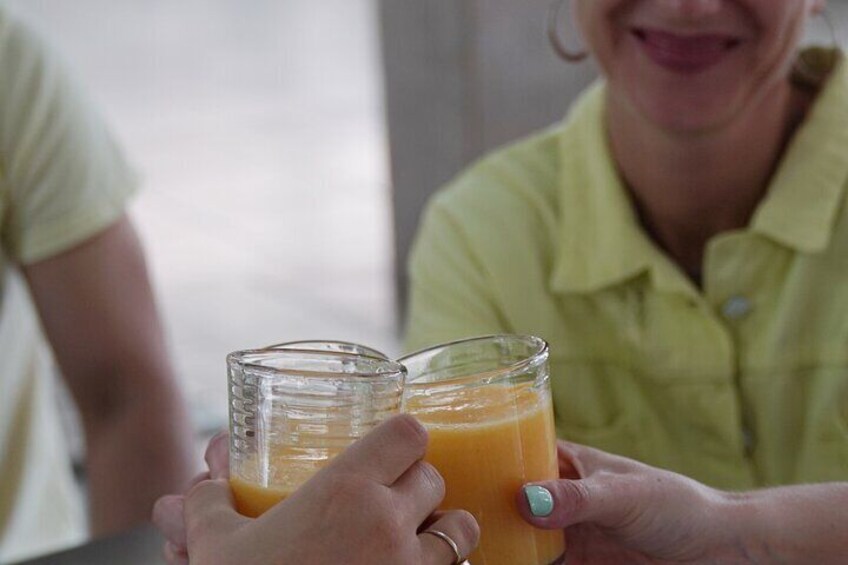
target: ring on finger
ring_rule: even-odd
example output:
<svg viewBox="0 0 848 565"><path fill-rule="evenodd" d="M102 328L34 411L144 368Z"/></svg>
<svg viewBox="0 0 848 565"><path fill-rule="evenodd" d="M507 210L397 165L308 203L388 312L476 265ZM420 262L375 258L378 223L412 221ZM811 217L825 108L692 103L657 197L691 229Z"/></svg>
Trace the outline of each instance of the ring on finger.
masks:
<svg viewBox="0 0 848 565"><path fill-rule="evenodd" d="M455 562L451 565L461 565L465 561L456 543L452 538L442 531L430 528L421 532L423 534L429 534L437 537L446 543L452 550L455 556Z"/></svg>

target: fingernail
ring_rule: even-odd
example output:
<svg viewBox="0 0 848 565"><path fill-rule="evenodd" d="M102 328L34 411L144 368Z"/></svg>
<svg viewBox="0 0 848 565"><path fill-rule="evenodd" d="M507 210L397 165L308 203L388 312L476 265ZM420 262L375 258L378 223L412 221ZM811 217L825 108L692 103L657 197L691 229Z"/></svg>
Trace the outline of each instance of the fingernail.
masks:
<svg viewBox="0 0 848 565"><path fill-rule="evenodd" d="M554 502L552 494L548 489L540 486L525 486L524 493L528 502L532 514L537 517L547 517L553 512L554 506Z"/></svg>

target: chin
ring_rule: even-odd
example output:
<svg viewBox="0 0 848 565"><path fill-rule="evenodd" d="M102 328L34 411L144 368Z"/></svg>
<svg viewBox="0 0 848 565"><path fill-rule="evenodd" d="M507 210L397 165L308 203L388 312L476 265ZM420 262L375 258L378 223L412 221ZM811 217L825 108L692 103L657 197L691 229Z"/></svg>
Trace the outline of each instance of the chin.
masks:
<svg viewBox="0 0 848 565"><path fill-rule="evenodd" d="M629 106L643 119L658 128L671 134L689 135L707 133L719 129L733 120L739 97L732 87L723 88L720 84L695 84L682 86L658 85L654 86L642 85L631 89L626 96L629 100Z"/></svg>
<svg viewBox="0 0 848 565"><path fill-rule="evenodd" d="M689 135L706 134L720 129L725 125L732 121L732 113L728 107L717 107L706 105L666 104L654 102L642 105L639 110L643 117L657 128L670 134Z"/></svg>

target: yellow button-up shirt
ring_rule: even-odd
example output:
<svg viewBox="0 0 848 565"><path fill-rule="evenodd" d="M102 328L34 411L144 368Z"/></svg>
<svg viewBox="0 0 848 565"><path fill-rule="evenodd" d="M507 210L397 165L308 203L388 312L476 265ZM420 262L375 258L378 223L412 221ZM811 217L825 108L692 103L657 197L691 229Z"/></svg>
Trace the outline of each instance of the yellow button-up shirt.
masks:
<svg viewBox="0 0 848 565"><path fill-rule="evenodd" d="M743 489L767 485L848 479L848 214L843 203L848 171L848 68L839 62L792 141L748 229L720 234L707 243L700 289L653 243L640 224L612 160L604 129L605 85L594 86L575 106L564 124L509 147L478 163L432 200L413 251L410 269L412 285L407 347L412 349L469 335L504 332L540 335L551 343L552 388L559 436L671 469L720 488Z"/></svg>

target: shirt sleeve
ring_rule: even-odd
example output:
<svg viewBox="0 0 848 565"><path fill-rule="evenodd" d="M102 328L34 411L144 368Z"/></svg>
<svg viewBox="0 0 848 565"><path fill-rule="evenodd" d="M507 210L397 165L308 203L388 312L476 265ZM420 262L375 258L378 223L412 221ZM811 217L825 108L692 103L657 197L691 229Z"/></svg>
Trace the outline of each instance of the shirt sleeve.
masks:
<svg viewBox="0 0 848 565"><path fill-rule="evenodd" d="M127 201L137 186L137 180L102 120L83 98L79 90L54 57L27 28L0 8L0 178L0 240L5 254L15 262L29 264L56 255L97 234L119 219L124 213Z"/></svg>
<svg viewBox="0 0 848 565"><path fill-rule="evenodd" d="M413 248L409 265L410 293L405 348L409 351L462 338L506 332L506 325L498 310L492 293L494 288L489 282L489 276L475 252L458 218L452 216L450 203L437 196L426 211Z"/></svg>

